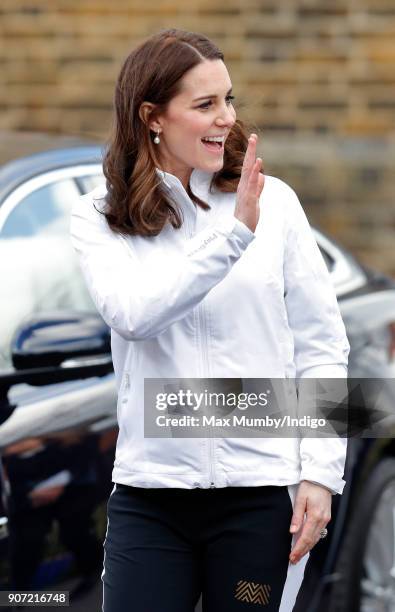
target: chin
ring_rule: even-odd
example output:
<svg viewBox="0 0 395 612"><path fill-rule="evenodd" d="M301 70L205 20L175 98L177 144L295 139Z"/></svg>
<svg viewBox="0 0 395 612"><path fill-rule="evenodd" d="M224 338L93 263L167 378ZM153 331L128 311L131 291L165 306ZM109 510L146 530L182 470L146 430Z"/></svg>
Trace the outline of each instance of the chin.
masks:
<svg viewBox="0 0 395 612"><path fill-rule="evenodd" d="M219 172L223 167L224 163L223 158L219 160L214 160L208 161L199 165L199 169L203 171L210 172Z"/></svg>

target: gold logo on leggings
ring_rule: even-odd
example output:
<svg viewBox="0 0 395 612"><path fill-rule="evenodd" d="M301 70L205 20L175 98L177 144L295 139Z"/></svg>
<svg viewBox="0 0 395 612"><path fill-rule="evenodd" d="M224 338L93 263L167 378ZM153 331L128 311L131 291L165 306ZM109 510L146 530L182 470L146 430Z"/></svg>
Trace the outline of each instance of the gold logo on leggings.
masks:
<svg viewBox="0 0 395 612"><path fill-rule="evenodd" d="M257 604L263 605L267 605L269 601L271 587L267 584L261 584L253 582L243 581L245 580L238 580L236 587L235 598L241 601Z"/></svg>

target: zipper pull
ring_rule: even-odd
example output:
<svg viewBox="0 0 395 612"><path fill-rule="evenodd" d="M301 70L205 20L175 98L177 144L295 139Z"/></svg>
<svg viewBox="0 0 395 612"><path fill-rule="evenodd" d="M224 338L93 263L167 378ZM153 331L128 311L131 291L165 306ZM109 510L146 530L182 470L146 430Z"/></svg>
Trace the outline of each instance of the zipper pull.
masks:
<svg viewBox="0 0 395 612"><path fill-rule="evenodd" d="M122 404L124 404L128 402L128 398L125 394L129 391L130 386L130 382L129 373L125 373L124 377L124 381L122 393L122 401L121 399Z"/></svg>
<svg viewBox="0 0 395 612"><path fill-rule="evenodd" d="M129 373L127 373L129 372L125 373L125 390L128 390L130 386L130 382Z"/></svg>
<svg viewBox="0 0 395 612"><path fill-rule="evenodd" d="M210 485L210 489L215 489L216 488L214 482L211 482Z"/></svg>

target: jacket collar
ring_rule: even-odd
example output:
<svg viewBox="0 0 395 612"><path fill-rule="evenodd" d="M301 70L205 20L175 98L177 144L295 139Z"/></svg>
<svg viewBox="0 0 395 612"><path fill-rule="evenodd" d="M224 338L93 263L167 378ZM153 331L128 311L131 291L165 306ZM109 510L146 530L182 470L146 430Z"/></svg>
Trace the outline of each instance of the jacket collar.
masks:
<svg viewBox="0 0 395 612"><path fill-rule="evenodd" d="M193 193L199 197L206 198L209 191L210 184L214 173L207 172L197 169L193 169L190 178L190 186ZM166 187L175 191L183 195L189 199L188 195L180 180L175 175L157 168L156 169L157 173Z"/></svg>

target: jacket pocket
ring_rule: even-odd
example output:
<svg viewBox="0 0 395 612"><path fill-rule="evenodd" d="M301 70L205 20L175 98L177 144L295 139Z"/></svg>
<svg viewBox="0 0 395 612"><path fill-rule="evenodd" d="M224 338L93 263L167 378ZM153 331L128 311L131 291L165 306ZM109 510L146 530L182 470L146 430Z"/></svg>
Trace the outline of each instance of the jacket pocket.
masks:
<svg viewBox="0 0 395 612"><path fill-rule="evenodd" d="M135 361L135 347L130 343L122 375L120 388L119 389L117 401L117 416L118 422L119 424L122 417L122 408L128 401L132 388L131 380Z"/></svg>

